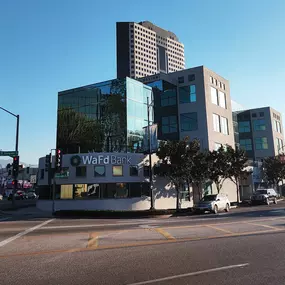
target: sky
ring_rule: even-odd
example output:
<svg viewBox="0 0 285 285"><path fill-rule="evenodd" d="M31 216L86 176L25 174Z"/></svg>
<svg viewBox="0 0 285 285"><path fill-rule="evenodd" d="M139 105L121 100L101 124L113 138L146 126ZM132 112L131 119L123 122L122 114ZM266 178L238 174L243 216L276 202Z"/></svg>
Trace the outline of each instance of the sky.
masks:
<svg viewBox="0 0 285 285"><path fill-rule="evenodd" d="M138 21L148 20L165 29L174 32L185 47L186 68L204 65L230 81L231 98L248 108L270 106L280 111L285 119L285 97L283 84L285 80L285 0L181 0L177 2L170 0L143 1L129 0L8 0L1 0L0 8L0 106L20 115L20 137L19 144L20 160L29 164L38 164L38 158L46 155L55 146L56 132L57 93L62 90L116 78L116 21ZM16 121L14 117L0 110L0 150L15 150L15 131Z"/></svg>

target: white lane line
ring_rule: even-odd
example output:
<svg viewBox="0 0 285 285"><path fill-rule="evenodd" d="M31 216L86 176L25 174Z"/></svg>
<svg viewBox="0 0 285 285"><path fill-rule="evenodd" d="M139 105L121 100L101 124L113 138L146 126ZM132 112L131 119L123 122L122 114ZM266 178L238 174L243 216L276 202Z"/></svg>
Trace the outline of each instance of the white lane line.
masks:
<svg viewBox="0 0 285 285"><path fill-rule="evenodd" d="M52 226L42 227L41 230L58 229L62 229L82 228L97 227L114 226L135 225L144 224L148 224L152 225L153 224L154 228L156 226L155 224L157 224L162 225L162 224L166 225L172 223L177 223L177 220L155 220L149 219L147 220L143 220L139 222L120 222L109 224L98 224L76 225ZM212 219L197 219L192 221L197 221L214 220ZM185 220L185 221L189 222L189 220ZM181 221L183 220L178 220Z"/></svg>
<svg viewBox="0 0 285 285"><path fill-rule="evenodd" d="M11 242L31 232L36 230L53 221L55 219L52 219L48 220L38 225L31 228L27 229L26 230L15 235L7 239L0 242L0 247L2 247Z"/></svg>
<svg viewBox="0 0 285 285"><path fill-rule="evenodd" d="M165 281L186 277L199 275L207 273L214 272L231 269L234 268L244 267L249 265L249 263L244 263L246 264L241 264L233 265L222 267L205 270L194 272L183 274L171 276L163 278L155 279L152 280L135 283L127 284L128 285L142 285L155 283Z"/></svg>
<svg viewBox="0 0 285 285"><path fill-rule="evenodd" d="M114 226L131 225L138 225L138 223L116 223L114 224L99 224L93 225L95 224L83 225L75 225L57 226L51 226L43 227L40 229L45 230L53 229L76 228L82 228L97 227Z"/></svg>

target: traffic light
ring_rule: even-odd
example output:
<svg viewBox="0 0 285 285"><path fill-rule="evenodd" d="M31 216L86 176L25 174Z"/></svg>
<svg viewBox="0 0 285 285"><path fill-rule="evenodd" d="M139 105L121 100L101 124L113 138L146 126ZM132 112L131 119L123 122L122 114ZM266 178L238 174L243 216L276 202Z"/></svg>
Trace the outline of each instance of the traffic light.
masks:
<svg viewBox="0 0 285 285"><path fill-rule="evenodd" d="M15 156L14 158L13 156L12 172L13 177L16 178L18 174L19 170L19 156Z"/></svg>
<svg viewBox="0 0 285 285"><path fill-rule="evenodd" d="M45 172L49 172L48 171L50 167L51 159L51 154L47 154L49 155L46 155L45 164Z"/></svg>
<svg viewBox="0 0 285 285"><path fill-rule="evenodd" d="M12 183L13 186L15 187L17 184L17 180L13 180Z"/></svg>
<svg viewBox="0 0 285 285"><path fill-rule="evenodd" d="M55 168L56 172L60 172L61 171L62 163L62 152L59 148L58 150L57 148L56 153Z"/></svg>

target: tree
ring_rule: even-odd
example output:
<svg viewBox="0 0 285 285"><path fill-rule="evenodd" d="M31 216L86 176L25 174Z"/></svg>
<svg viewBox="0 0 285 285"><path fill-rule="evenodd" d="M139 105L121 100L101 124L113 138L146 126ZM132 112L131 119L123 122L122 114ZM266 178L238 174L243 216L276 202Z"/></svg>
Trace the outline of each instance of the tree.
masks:
<svg viewBox="0 0 285 285"><path fill-rule="evenodd" d="M250 173L250 172L245 169L248 159L246 155L246 153L243 149L237 148L235 149L230 146L227 146L227 150L226 154L228 157L228 169L226 174L227 178L231 179L231 181L235 183L236 187L237 195L237 204L239 201L239 184L240 180L247 178Z"/></svg>
<svg viewBox="0 0 285 285"><path fill-rule="evenodd" d="M199 199L203 198L202 197L202 188L203 182L205 182L208 177L208 168L207 157L207 153L199 151L193 158L193 163L194 167L191 168L191 174L192 182L194 183L198 190L199 195Z"/></svg>
<svg viewBox="0 0 285 285"><path fill-rule="evenodd" d="M279 182L283 181L284 178L285 180L285 165L282 161L281 159L281 155L280 155L273 157L269 157L265 159L262 166L263 170L264 179L268 182L272 184L277 188L278 188L278 186Z"/></svg>
<svg viewBox="0 0 285 285"><path fill-rule="evenodd" d="M207 152L206 159L208 166L208 178L214 182L216 186L218 193L220 193L220 191L225 180L228 176L228 156L224 147L222 146L217 150Z"/></svg>
<svg viewBox="0 0 285 285"><path fill-rule="evenodd" d="M179 208L179 196L181 187L188 183L188 185L192 183L191 172L191 168L194 167L193 160L192 158L197 154L200 148L199 141L195 140L188 143L188 138L183 139L185 140L179 141L162 141L156 154L162 162L160 167L161 169L160 174L168 177L175 187L177 192L176 209L178 212Z"/></svg>

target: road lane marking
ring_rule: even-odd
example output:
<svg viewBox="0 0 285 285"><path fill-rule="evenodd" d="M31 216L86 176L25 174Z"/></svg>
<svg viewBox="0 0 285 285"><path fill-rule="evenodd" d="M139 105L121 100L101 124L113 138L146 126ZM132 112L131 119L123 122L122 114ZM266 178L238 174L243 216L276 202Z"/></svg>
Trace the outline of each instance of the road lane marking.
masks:
<svg viewBox="0 0 285 285"><path fill-rule="evenodd" d="M263 230L265 231L260 231L240 233L228 234L212 236L204 237L189 238L185 238L170 240L155 240L144 242L129 243L123 244L103 245L96 248L75 248L44 251L17 253L8 254L4 255L0 255L0 259L23 256L33 256L49 254L65 253L82 252L86 251L116 249L135 247L143 246L160 245L164 244L173 243L197 241L216 239L231 237L236 237L249 236L257 234L270 233L276 233L276 230ZM284 230L279 230L279 232L284 232Z"/></svg>
<svg viewBox="0 0 285 285"><path fill-rule="evenodd" d="M175 237L174 237L169 233L162 228L154 228L154 230L160 234L168 240L176 240Z"/></svg>
<svg viewBox="0 0 285 285"><path fill-rule="evenodd" d="M49 220L48 220L38 225L25 230L24 231L17 234L11 237L0 242L0 247L2 247L11 242L29 233L41 228L42 227L47 224L53 221L55 219L51 219Z"/></svg>
<svg viewBox="0 0 285 285"><path fill-rule="evenodd" d="M267 225L255 223L248 222L244 222L245 224L257 226L269 228L275 230L282 230L282 228L275 227Z"/></svg>
<svg viewBox="0 0 285 285"><path fill-rule="evenodd" d="M249 263L245 263L243 264L239 264L226 266L215 268L209 269L193 272L188 273L184 274L175 275L162 278L155 279L141 282L126 284L129 285L140 285L151 284L166 281L187 277L201 275L207 273L222 271L231 269L244 267L249 266Z"/></svg>
<svg viewBox="0 0 285 285"><path fill-rule="evenodd" d="M230 234L234 234L232 231L224 229L214 226L210 225L206 225L206 227L214 229L218 231L222 231L222 232Z"/></svg>
<svg viewBox="0 0 285 285"><path fill-rule="evenodd" d="M99 237L97 233L91 233L89 237L88 244L87 243L87 248L96 248L98 247L98 243Z"/></svg>

